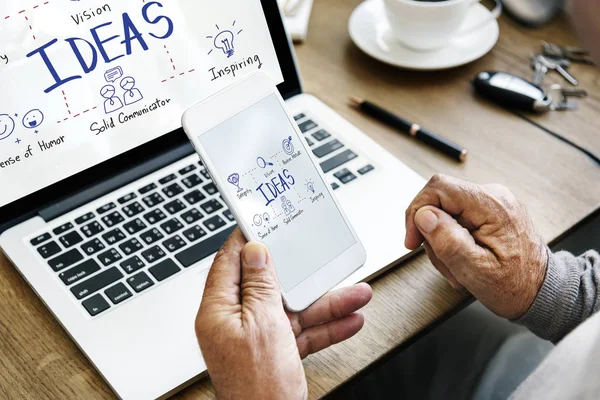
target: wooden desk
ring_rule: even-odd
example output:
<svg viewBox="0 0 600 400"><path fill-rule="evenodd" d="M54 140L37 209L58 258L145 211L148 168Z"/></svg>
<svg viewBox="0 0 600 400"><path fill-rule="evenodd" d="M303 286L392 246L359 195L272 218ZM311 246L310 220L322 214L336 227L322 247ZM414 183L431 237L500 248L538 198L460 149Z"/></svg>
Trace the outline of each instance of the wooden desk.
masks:
<svg viewBox="0 0 600 400"><path fill-rule="evenodd" d="M308 43L296 47L307 91L316 95L425 177L439 171L478 182L499 182L508 185L528 207L539 231L550 242L600 206L600 169L583 155L553 138L531 122L556 130L600 154L600 107L599 72L588 66L575 66L571 69L591 95L580 112L555 113L523 119L474 96L470 82L478 71L494 69L530 76L528 57L537 49L540 38L566 44L576 43L564 18L541 30L526 30L505 18L501 19L501 38L495 49L484 58L467 66L444 72L423 73L403 71L382 64L366 56L353 45L347 33L348 18L360 0L317 0L312 18ZM113 398L112 392L12 266L4 258L0 259L0 398ZM305 363L311 398L322 397L454 309L467 299L467 294L453 291L436 272L424 256L420 256L373 282L375 297L365 311L367 324L358 336L349 341L309 358ZM351 95L362 96L387 106L404 116L467 147L471 152L469 162L460 165L360 114L347 106L347 98ZM214 393L209 381L205 378L176 397L187 399L214 398Z"/></svg>

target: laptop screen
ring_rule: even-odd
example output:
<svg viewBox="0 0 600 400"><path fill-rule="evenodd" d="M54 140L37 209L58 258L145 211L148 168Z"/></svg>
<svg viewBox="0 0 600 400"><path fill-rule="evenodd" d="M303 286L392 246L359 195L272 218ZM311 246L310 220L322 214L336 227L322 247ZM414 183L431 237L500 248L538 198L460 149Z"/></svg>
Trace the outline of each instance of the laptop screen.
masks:
<svg viewBox="0 0 600 400"><path fill-rule="evenodd" d="M158 138L179 128L183 112L190 106L249 73L261 69L277 83L283 82L283 74L260 0L188 1L184 0L72 1L6 0L0 3L0 171L0 207L8 204Z"/></svg>

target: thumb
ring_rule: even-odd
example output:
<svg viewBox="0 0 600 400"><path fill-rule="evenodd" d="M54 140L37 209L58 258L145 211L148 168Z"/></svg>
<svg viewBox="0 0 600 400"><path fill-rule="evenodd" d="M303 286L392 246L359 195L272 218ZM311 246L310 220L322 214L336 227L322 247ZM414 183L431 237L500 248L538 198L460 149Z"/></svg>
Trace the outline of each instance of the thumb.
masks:
<svg viewBox="0 0 600 400"><path fill-rule="evenodd" d="M444 263L454 275L462 268L477 265L478 261L486 257L486 251L478 245L468 230L461 226L457 221L444 211L432 206L420 208L415 215L415 224L439 260Z"/></svg>
<svg viewBox="0 0 600 400"><path fill-rule="evenodd" d="M275 268L266 246L259 242L250 242L243 248L242 253L241 286L242 304L245 306L256 304L281 307L282 302L279 284Z"/></svg>

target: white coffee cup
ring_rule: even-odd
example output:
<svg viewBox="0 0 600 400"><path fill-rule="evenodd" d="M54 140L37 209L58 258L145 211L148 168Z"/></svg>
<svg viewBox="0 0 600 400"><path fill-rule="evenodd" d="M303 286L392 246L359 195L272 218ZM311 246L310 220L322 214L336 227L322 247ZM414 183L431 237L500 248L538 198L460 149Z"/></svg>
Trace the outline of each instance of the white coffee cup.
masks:
<svg viewBox="0 0 600 400"><path fill-rule="evenodd" d="M496 0L496 7L487 17L470 26L462 26L472 7L478 4L480 0L449 0L433 2L409 0L384 0L386 15L390 25L390 32L393 37L407 46L414 49L427 51L440 49L450 42L454 37L471 33L487 25L491 20L496 19L501 15L502 11L500 0Z"/></svg>

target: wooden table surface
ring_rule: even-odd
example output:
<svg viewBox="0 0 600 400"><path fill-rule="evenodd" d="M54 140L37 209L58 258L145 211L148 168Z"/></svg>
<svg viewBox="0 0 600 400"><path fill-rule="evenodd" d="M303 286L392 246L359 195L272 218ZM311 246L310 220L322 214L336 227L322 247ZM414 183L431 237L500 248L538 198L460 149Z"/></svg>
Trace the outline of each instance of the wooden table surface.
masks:
<svg viewBox="0 0 600 400"><path fill-rule="evenodd" d="M426 178L439 171L481 183L498 182L508 185L527 206L539 232L550 242L600 206L600 168L585 156L548 135L542 128L553 130L600 155L600 73L591 66L574 65L571 70L590 94L579 112L560 112L522 118L475 96L471 84L473 77L482 70L502 70L530 78L529 56L539 48L540 39L569 45L577 43L565 17L540 30L528 30L503 17L500 21L500 41L492 52L470 65L443 72L413 72L399 70L371 59L354 46L349 37L347 27L349 16L360 0L316 0L307 43L296 47L307 91L317 96ZM113 393L10 263L0 255L0 398L62 398L114 398ZM322 397L380 359L467 300L467 294L453 291L436 272L425 256L421 255L373 281L374 299L365 311L366 326L355 338L307 359L305 364L311 398ZM387 106L401 115L467 147L471 153L467 164L458 164L364 116L347 106L347 98L351 95L362 96ZM176 396L185 399L215 398L209 379L203 379ZM550 77L548 81L561 82L559 77Z"/></svg>

